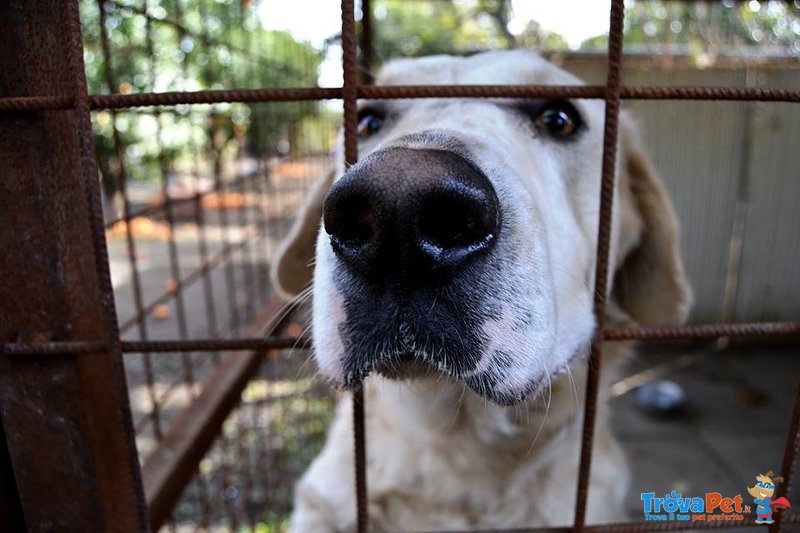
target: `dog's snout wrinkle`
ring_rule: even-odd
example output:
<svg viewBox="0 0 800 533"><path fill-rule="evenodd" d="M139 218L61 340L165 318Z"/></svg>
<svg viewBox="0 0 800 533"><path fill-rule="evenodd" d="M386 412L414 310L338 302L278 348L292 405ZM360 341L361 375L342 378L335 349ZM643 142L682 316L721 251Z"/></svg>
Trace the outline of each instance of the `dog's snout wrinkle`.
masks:
<svg viewBox="0 0 800 533"><path fill-rule="evenodd" d="M457 268L491 247L498 234L500 213L497 196L487 177L474 165L459 155L445 150L393 148L373 154L354 167L332 187L324 202L323 221L334 251L349 268L374 283L423 283L451 273Z"/></svg>

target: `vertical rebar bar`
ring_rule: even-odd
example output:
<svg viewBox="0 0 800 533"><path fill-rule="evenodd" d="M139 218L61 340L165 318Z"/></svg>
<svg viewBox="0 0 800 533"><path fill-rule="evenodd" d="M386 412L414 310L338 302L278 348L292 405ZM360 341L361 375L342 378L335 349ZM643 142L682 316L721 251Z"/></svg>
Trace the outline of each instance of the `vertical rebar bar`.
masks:
<svg viewBox="0 0 800 533"><path fill-rule="evenodd" d="M127 184L124 152L122 139L118 129L116 112L112 110L110 114L115 157L118 161L117 182L119 193L122 197L128 260L131 273L131 283L133 291L139 337L144 341L148 341L148 334L142 294L141 278L138 265L135 238L133 234L130 203L127 192ZM99 12L101 47L103 57L105 82L109 93L115 93L117 89L114 74L110 41L107 28L105 8L103 0L96 1ZM155 389L155 380L151 354L143 353L142 358L148 395L151 404L150 417L156 440L161 440L163 432L161 422L159 401Z"/></svg>
<svg viewBox="0 0 800 533"><path fill-rule="evenodd" d="M574 526L579 532L585 525L597 404L602 357L603 335L608 284L610 244L614 194L620 101L624 0L612 0L610 16L604 133L604 137L596 259L594 303L595 329L588 365L578 478Z"/></svg>
<svg viewBox="0 0 800 533"><path fill-rule="evenodd" d="M344 147L345 165L350 166L358 160L357 125L358 69L353 0L342 0L341 6L342 12L343 84L344 118ZM365 533L368 529L366 450L364 403L363 389L359 388L352 395L354 432L355 472L355 481L357 512L357 531Z"/></svg>
<svg viewBox="0 0 800 533"><path fill-rule="evenodd" d="M778 486L776 497L788 496L791 492L793 477L795 471L798 452L800 451L800 381L798 381L789 429L787 435L781 470L781 475L784 480L782 484ZM787 511L783 510L778 513L775 522L770 528L770 533L780 533Z"/></svg>

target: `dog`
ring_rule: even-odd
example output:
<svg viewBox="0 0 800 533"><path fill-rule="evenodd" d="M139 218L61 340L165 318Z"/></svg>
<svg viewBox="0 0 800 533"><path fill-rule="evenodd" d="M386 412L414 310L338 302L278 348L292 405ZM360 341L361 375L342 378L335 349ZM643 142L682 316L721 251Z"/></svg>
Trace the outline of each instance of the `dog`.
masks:
<svg viewBox="0 0 800 533"><path fill-rule="evenodd" d="M358 133L360 161L346 170L340 149L336 173L315 183L273 265L272 278L283 295L297 295L312 283L313 346L320 373L337 388L365 387L369 526L378 531L556 526L571 523L574 512L587 352L596 326L592 310L604 123L603 100L440 99L360 101ZM680 324L687 316L692 297L680 256L677 220L667 195L638 142L630 119L623 113L620 125L610 262L607 324ZM341 397L324 448L297 485L291 527L296 532L353 531L356 522L351 399ZM465 57L439 56L391 61L380 71L377 85L503 84L576 85L581 81L531 52L506 50ZM620 520L629 477L624 454L610 431L603 395L630 346L612 342L605 347L587 513L590 522Z"/></svg>

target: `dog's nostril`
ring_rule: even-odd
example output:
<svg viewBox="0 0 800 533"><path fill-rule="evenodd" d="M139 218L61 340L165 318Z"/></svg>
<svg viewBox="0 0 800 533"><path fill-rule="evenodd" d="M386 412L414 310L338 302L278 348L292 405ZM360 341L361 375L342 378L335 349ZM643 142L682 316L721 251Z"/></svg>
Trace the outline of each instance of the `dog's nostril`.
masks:
<svg viewBox="0 0 800 533"><path fill-rule="evenodd" d="M375 222L372 207L368 199L360 195L353 195L348 197L339 199L334 209L327 213L324 221L326 230L340 245L355 249L365 246L375 237Z"/></svg>
<svg viewBox="0 0 800 533"><path fill-rule="evenodd" d="M461 250L467 251L486 245L493 239L497 224L497 215L495 203L481 190L459 186L432 193L423 203L418 224L419 237L423 248L434 247L431 251L442 252Z"/></svg>
<svg viewBox="0 0 800 533"><path fill-rule="evenodd" d="M447 151L394 148L372 154L352 168L332 186L325 199L323 207L323 221L332 251L349 271L377 284L416 283L436 281L456 267L488 250L497 239L500 225L499 201L492 185L483 173L463 157Z"/></svg>

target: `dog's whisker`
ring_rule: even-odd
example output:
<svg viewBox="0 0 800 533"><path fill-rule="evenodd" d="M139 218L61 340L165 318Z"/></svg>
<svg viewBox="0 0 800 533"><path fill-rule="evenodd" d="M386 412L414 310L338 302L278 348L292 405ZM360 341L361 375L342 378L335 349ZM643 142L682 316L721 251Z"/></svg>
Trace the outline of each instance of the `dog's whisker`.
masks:
<svg viewBox="0 0 800 533"><path fill-rule="evenodd" d="M313 292L313 286L309 283L302 291L285 303L282 306L276 314L271 326L263 335L264 338L268 337L273 334L275 330L292 311L307 301L311 296Z"/></svg>
<svg viewBox="0 0 800 533"><path fill-rule="evenodd" d="M295 379L299 379L299 378L306 369L308 365L314 357L313 349L310 350L308 355L298 369L296 374ZM292 350L296 349L300 341L309 333L312 328L310 323L302 328L301 332L298 338L292 346Z"/></svg>

